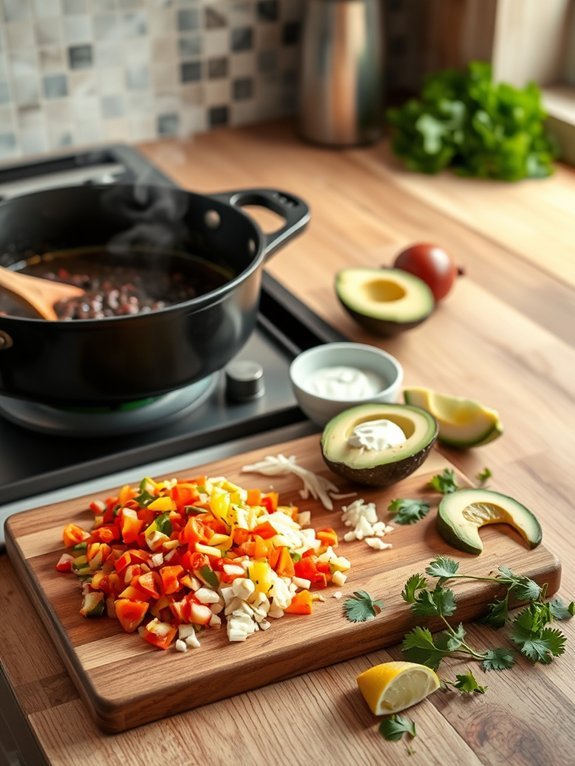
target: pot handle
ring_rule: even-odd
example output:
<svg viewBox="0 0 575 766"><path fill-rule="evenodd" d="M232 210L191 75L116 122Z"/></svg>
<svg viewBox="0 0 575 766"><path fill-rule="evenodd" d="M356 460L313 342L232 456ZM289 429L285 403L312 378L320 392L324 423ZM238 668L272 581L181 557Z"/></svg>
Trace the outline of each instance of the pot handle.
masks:
<svg viewBox="0 0 575 766"><path fill-rule="evenodd" d="M241 207L247 205L256 205L268 209L284 218L285 224L273 232L263 233L264 251L266 257L268 257L299 233L307 226L310 218L309 206L300 198L292 194L274 189L260 188L255 188L212 194L210 196L233 207Z"/></svg>

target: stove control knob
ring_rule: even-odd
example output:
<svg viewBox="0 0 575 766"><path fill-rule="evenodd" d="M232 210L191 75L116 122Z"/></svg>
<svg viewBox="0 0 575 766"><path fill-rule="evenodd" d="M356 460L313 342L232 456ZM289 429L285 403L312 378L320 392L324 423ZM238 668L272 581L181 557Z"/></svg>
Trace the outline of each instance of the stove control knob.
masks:
<svg viewBox="0 0 575 766"><path fill-rule="evenodd" d="M226 393L229 398L236 401L247 401L255 399L263 395L265 389L263 369L261 365L255 361L245 360L234 360L225 369Z"/></svg>

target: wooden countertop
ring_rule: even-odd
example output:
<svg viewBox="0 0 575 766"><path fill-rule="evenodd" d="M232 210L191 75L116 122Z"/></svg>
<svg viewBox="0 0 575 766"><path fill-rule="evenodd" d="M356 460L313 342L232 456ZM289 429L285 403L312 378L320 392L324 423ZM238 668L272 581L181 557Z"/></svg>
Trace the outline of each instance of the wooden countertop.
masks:
<svg viewBox="0 0 575 766"><path fill-rule="evenodd" d="M450 453L450 459L471 477L487 465L493 472L491 486L516 497L535 511L543 524L545 545L564 563L560 596L566 601L575 599L575 515L572 509L572 482L575 448L575 172L562 166L551 179L509 185L460 179L447 175L429 178L408 173L396 164L384 142L368 148L333 151L300 143L287 122L215 132L187 141L164 141L143 146L146 156L185 187L204 193L247 187L275 187L303 196L310 204L313 219L307 231L270 260L268 270L326 320L354 340L378 343L403 361L407 385L423 385L476 398L499 410L506 428L503 438L468 453ZM154 762L263 764L279 758L284 765L329 759L338 764L405 764L405 745L385 742L377 731L377 723L357 693L355 678L367 665L401 657L397 647L333 666L115 736L103 736L92 723L32 607L23 594L6 555L0 558L1 664L16 697L50 764L105 764ZM488 693L468 700L439 692L409 712L419 730L410 764L563 764L572 761L575 724L575 620L559 624L567 636L566 654L547 667L520 661L514 670L479 676ZM333 291L334 272L345 266L389 264L400 248L414 241L434 241L447 248L467 272L429 321L396 339L380 341L363 333L340 309ZM492 645L492 630L473 625L469 631L477 645ZM256 215L265 227L271 216Z"/></svg>

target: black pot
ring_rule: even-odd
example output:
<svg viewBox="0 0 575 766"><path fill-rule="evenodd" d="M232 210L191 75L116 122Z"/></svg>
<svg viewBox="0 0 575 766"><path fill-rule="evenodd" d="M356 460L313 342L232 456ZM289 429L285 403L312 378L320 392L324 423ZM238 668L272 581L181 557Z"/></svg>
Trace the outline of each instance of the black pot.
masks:
<svg viewBox="0 0 575 766"><path fill-rule="evenodd" d="M55 405L112 405L166 393L203 378L224 367L243 347L256 323L264 262L271 254L306 227L310 210L300 198L276 190L251 189L206 196L166 186L106 185L52 189L12 198L0 205L0 265L10 267L34 253L93 246L104 246L120 237L139 246L147 245L171 251L189 252L230 268L235 275L220 287L194 299L146 314L85 320L57 321L0 316L0 394ZM256 222L239 208L245 205L257 205L281 215L286 223L276 231L265 235Z"/></svg>

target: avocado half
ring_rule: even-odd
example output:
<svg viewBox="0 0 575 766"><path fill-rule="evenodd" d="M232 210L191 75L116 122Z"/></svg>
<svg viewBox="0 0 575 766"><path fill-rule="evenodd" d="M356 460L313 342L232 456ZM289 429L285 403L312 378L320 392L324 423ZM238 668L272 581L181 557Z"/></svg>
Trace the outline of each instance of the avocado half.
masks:
<svg viewBox="0 0 575 766"><path fill-rule="evenodd" d="M476 554L482 553L484 547L478 529L488 524L501 523L511 525L533 549L542 541L542 529L535 515L523 505L511 497L494 491L479 488L459 490L444 496L439 505L437 516L437 528L444 540L457 549Z"/></svg>
<svg viewBox="0 0 575 766"><path fill-rule="evenodd" d="M404 404L368 403L349 408L331 419L324 428L321 439L321 452L326 465L335 473L357 484L380 487L388 487L412 474L424 461L436 440L438 431L437 423L431 415L420 408ZM381 419L388 420L400 427L406 436L406 441L399 445L379 450L360 448L350 445L349 440L355 428L360 424Z"/></svg>
<svg viewBox="0 0 575 766"><path fill-rule="evenodd" d="M377 335L391 336L412 328L423 322L434 311L435 303L432 291L426 283L418 277L402 270L390 268L347 268L337 272L335 284L336 295L344 308L362 327Z"/></svg>
<svg viewBox="0 0 575 766"><path fill-rule="evenodd" d="M450 447L463 449L485 445L503 434L503 426L497 411L476 401L462 397L439 393L423 387L405 388L403 394L406 403L421 407L432 414L438 422L439 431L438 436L438 441Z"/></svg>

